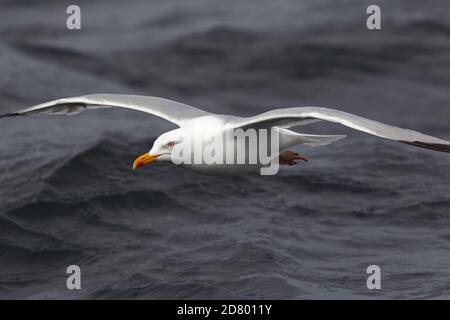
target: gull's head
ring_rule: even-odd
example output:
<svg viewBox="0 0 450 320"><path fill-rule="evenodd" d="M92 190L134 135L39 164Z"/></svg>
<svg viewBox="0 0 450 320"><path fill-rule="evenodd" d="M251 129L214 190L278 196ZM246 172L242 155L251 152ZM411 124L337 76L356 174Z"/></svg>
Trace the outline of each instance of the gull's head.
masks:
<svg viewBox="0 0 450 320"><path fill-rule="evenodd" d="M182 142L183 133L181 128L180 128L165 133L159 136L155 141L150 151L140 156L134 161L133 165L133 169L139 168L144 166L152 162L157 161L171 161L172 157L172 152L173 148Z"/></svg>

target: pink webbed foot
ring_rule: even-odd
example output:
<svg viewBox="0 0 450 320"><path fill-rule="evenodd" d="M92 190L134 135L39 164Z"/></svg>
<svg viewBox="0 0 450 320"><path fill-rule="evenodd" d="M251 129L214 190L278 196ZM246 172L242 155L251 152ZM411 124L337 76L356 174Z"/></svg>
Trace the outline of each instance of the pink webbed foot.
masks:
<svg viewBox="0 0 450 320"><path fill-rule="evenodd" d="M279 164L286 165L293 165L298 163L294 160L299 160L308 161L308 159L306 156L299 153L287 150L279 154Z"/></svg>

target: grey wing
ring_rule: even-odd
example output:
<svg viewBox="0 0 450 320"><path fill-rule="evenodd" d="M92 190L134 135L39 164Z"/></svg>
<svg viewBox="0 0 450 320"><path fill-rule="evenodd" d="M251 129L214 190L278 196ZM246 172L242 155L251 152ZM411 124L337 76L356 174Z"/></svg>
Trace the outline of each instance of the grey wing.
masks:
<svg viewBox="0 0 450 320"><path fill-rule="evenodd" d="M180 126L186 121L198 117L210 114L208 112L174 101L157 97L133 95L109 94L92 94L82 96L60 99L51 101L14 112L8 114L0 115L0 118L16 116L30 115L42 113L51 114L65 114L70 115L79 113L87 109L93 109L115 107L130 109L140 111L160 117Z"/></svg>
<svg viewBox="0 0 450 320"><path fill-rule="evenodd" d="M338 123L357 130L362 131L380 137L405 143L412 145L437 151L446 152L450 153L450 141L443 140L438 138L415 131L401 128L345 112L329 108L315 107L299 107L297 108L291 108L277 109L253 117L243 118L233 123L234 128L263 127L269 128L278 126L287 127L291 127L302 123L302 121L316 120L323 120Z"/></svg>

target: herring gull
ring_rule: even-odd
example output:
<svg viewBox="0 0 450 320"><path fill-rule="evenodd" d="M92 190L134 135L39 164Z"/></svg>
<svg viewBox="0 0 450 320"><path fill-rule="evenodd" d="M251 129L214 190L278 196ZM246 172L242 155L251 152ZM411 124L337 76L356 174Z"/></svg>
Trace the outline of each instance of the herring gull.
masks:
<svg viewBox="0 0 450 320"><path fill-rule="evenodd" d="M91 94L75 97L60 99L44 103L7 114L0 115L0 118L39 114L63 114L72 115L88 109L115 107L130 109L157 116L176 124L178 128L164 133L157 138L149 151L136 159L133 164L133 169L141 167L154 161L173 161L173 150L189 137L198 137L200 132L202 138L207 140L219 132L253 129L258 131L262 129L276 131L279 138L276 157L279 164L288 165L296 164L296 160L308 160L306 156L286 149L293 146L303 144L315 146L328 144L341 139L346 135L314 135L297 133L288 129L292 127L323 120L336 123L383 138L396 141L431 150L450 153L450 142L411 130L397 127L331 108L317 107L300 107L275 109L252 117L243 117L228 115L215 114L181 103L157 97L133 95L109 94ZM230 166L225 163L178 163L192 169L211 173L236 172L241 171L242 166ZM245 147L245 140L243 144L231 144L223 149L225 154Z"/></svg>

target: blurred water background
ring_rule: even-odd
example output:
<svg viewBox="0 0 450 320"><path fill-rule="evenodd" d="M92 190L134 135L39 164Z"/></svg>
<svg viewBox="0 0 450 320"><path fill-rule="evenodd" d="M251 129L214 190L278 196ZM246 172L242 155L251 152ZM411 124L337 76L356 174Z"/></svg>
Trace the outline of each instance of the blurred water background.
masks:
<svg viewBox="0 0 450 320"><path fill-rule="evenodd" d="M132 173L131 165L136 156L148 150L156 136L174 127L165 121L128 110L96 110L72 117L40 116L0 120L0 298L71 299L103 298L136 299L313 299L450 298L450 156L379 139L336 125L321 123L301 128L302 132L350 135L347 139L326 147L298 149L312 159L307 163L283 169L278 176L243 176L219 177L200 175L168 164L156 164ZM274 108L312 105L332 107L450 139L450 1L375 1L345 0L218 1L204 0L182 1L77 1L82 10L82 31L67 31L65 10L73 2L45 0L35 1L4 0L0 2L0 113L7 112L53 99L91 93L123 93L162 96L215 112L250 116ZM366 7L377 3L382 9L382 31L371 31L366 28ZM369 291L366 287L366 267L375 263L382 269L382 291ZM77 263L82 269L82 291L66 289L66 266Z"/></svg>

